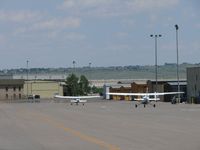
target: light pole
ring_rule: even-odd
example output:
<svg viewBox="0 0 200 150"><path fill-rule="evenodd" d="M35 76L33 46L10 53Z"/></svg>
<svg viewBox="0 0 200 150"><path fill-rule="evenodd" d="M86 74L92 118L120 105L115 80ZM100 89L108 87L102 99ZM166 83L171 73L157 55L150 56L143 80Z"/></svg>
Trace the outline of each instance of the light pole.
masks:
<svg viewBox="0 0 200 150"><path fill-rule="evenodd" d="M91 67L92 63L90 61L89 66L89 82L91 89L90 88L90 93L92 93L92 87L91 74L91 70L92 72Z"/></svg>
<svg viewBox="0 0 200 150"><path fill-rule="evenodd" d="M150 35L151 38L152 36L155 40L155 74L156 86L155 91L157 94L157 84L158 86L157 77L158 79L157 75L158 71L157 67L158 69L157 60L157 38L161 37L163 35L160 34L156 35L158 34L152 35L154 34Z"/></svg>
<svg viewBox="0 0 200 150"><path fill-rule="evenodd" d="M91 81L91 67L92 63L90 61L89 66L89 77Z"/></svg>
<svg viewBox="0 0 200 150"><path fill-rule="evenodd" d="M76 61L73 61L73 71L75 75L75 67Z"/></svg>
<svg viewBox="0 0 200 150"><path fill-rule="evenodd" d="M91 68L91 63L92 65L91 61L89 64L89 68Z"/></svg>
<svg viewBox="0 0 200 150"><path fill-rule="evenodd" d="M178 88L178 92L180 92L180 88L179 75L179 54L178 41L178 31L179 27L176 23L175 27L176 31L176 45L177 59L177 76ZM178 103L180 103L180 93L178 93Z"/></svg>
<svg viewBox="0 0 200 150"><path fill-rule="evenodd" d="M26 63L27 67L27 99L28 97L29 92L28 87L28 80L29 70L28 66L29 67L28 65L29 61L28 60L26 61L27 65Z"/></svg>

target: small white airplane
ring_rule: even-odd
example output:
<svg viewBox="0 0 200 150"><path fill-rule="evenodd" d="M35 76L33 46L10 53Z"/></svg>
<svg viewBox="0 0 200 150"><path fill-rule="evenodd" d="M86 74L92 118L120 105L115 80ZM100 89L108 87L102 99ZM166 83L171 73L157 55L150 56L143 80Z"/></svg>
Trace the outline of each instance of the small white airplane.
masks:
<svg viewBox="0 0 200 150"><path fill-rule="evenodd" d="M87 101L88 100L80 100L83 99L98 98L101 96L64 96L56 95L53 97L63 99L69 99L72 106L74 102L77 106L79 103L82 103L83 106Z"/></svg>
<svg viewBox="0 0 200 150"><path fill-rule="evenodd" d="M154 102L160 101L160 100L159 96L164 95L173 95L178 94L182 94L185 92L170 92L158 93L154 92L156 93L106 93L109 95L124 96L139 96L142 98L134 98L135 101L139 101L140 102L139 104L135 104L135 108L139 107L137 106L143 104L145 108L146 106L146 105L150 104L151 105L154 107L156 107L156 104L155 103L153 104L150 102L154 101Z"/></svg>

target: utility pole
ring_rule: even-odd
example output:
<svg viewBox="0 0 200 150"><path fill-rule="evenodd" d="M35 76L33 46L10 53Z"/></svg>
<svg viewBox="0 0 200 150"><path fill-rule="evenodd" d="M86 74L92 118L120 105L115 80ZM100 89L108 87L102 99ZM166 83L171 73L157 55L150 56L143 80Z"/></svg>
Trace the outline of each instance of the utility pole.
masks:
<svg viewBox="0 0 200 150"><path fill-rule="evenodd" d="M29 91L28 87L29 89L28 85L28 81L29 77L28 79L29 73L29 67L28 69L29 66L28 65L29 61L28 60L26 61L27 65L26 63L27 67L27 100L28 98Z"/></svg>
<svg viewBox="0 0 200 150"><path fill-rule="evenodd" d="M76 71L75 70L76 61L73 61L73 73L75 74Z"/></svg>
<svg viewBox="0 0 200 150"><path fill-rule="evenodd" d="M176 23L175 27L176 31L176 45L177 59L177 80L178 86L177 84L178 88L177 86L178 89L178 92L180 92L180 88L179 75L179 53L178 40L178 31L179 27ZM180 93L178 93L178 103L180 103Z"/></svg>
<svg viewBox="0 0 200 150"><path fill-rule="evenodd" d="M158 76L157 73L158 75L158 70L157 57L157 38L162 37L162 35L161 34L157 35L158 34L153 35L153 34L149 36L152 37L155 39L155 76L156 84L155 93L159 92L157 91L158 89L157 90L158 83L157 78L158 80Z"/></svg>

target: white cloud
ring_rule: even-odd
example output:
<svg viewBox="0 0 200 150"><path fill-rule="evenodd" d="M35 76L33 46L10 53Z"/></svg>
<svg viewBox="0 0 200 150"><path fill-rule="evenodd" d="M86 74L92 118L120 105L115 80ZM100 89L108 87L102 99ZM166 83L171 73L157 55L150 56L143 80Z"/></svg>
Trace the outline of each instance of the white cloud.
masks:
<svg viewBox="0 0 200 150"><path fill-rule="evenodd" d="M129 15L140 12L156 10L168 8L175 6L179 3L179 0L65 0L61 6L58 8L68 11L73 14L73 13L77 15L82 15L101 16L114 16L125 15Z"/></svg>
<svg viewBox="0 0 200 150"><path fill-rule="evenodd" d="M68 33L64 33L59 31L52 31L48 33L47 37L51 39L54 39L58 37L58 36L61 37L63 37L61 38L65 40L78 41L85 40L86 38L86 36L84 34L72 32Z"/></svg>
<svg viewBox="0 0 200 150"><path fill-rule="evenodd" d="M81 0L65 0L61 6L60 7L61 9L70 8L78 7L81 8L95 7L104 5L109 4L113 2L113 0L83 0L85 1Z"/></svg>
<svg viewBox="0 0 200 150"><path fill-rule="evenodd" d="M80 19L76 17L77 18L69 17L62 17L50 16L50 14L38 12L36 11L10 11L0 10L0 23L6 23L4 24L14 23L15 29L14 35L20 34L32 31L51 30L62 30L68 28L78 28L80 25Z"/></svg>
<svg viewBox="0 0 200 150"><path fill-rule="evenodd" d="M0 35L0 43L3 44L7 41L6 40L4 36Z"/></svg>
<svg viewBox="0 0 200 150"><path fill-rule="evenodd" d="M0 13L0 21L9 22L32 22L38 20L40 20L42 18L43 14L38 12L26 11L9 11L1 10Z"/></svg>
<svg viewBox="0 0 200 150"><path fill-rule="evenodd" d="M133 8L138 10L139 11L143 11L145 10L157 8L157 9L166 8L173 6L178 4L179 0L131 0L133 1L129 0L127 3L129 6Z"/></svg>
<svg viewBox="0 0 200 150"><path fill-rule="evenodd" d="M195 27L198 29L200 29L200 23L196 23L198 24L195 24Z"/></svg>
<svg viewBox="0 0 200 150"><path fill-rule="evenodd" d="M118 32L115 34L113 35L119 38L124 38L128 36L128 33L124 32Z"/></svg>
<svg viewBox="0 0 200 150"><path fill-rule="evenodd" d="M198 42L193 42L191 47L193 47L191 48L197 52L199 52L200 48L200 43Z"/></svg>
<svg viewBox="0 0 200 150"><path fill-rule="evenodd" d="M76 18L52 18L54 19L45 20L38 22L37 21L34 25L33 23L33 26L30 28L34 30L49 29L57 29L61 30L59 29L72 28L76 28L80 26L80 19Z"/></svg>
<svg viewBox="0 0 200 150"><path fill-rule="evenodd" d="M67 33L69 34L65 35L65 39L66 38L69 40L77 40L75 41L79 40L83 40L86 39L86 36L82 34L78 33Z"/></svg>
<svg viewBox="0 0 200 150"><path fill-rule="evenodd" d="M78 18L56 18L46 19L44 18L39 21L32 22L31 24L26 25L22 25L16 28L13 34L14 35L16 36L21 35L27 35L27 33L38 32L45 31L47 35L49 38L53 38L62 34L62 32L64 29L73 28L78 28L80 25L80 19Z"/></svg>

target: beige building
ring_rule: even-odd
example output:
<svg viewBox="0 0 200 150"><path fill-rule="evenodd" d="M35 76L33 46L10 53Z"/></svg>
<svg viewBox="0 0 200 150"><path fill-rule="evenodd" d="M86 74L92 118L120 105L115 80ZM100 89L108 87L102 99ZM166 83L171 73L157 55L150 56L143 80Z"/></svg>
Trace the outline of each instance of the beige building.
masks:
<svg viewBox="0 0 200 150"><path fill-rule="evenodd" d="M23 89L24 84L24 80L20 79L1 79L0 82L0 100L11 100L20 99L24 98Z"/></svg>
<svg viewBox="0 0 200 150"><path fill-rule="evenodd" d="M28 81L25 81L24 88L24 93L26 96L29 95L40 95L40 98L53 98L55 94L63 95L63 88L64 82L49 80L32 80Z"/></svg>

